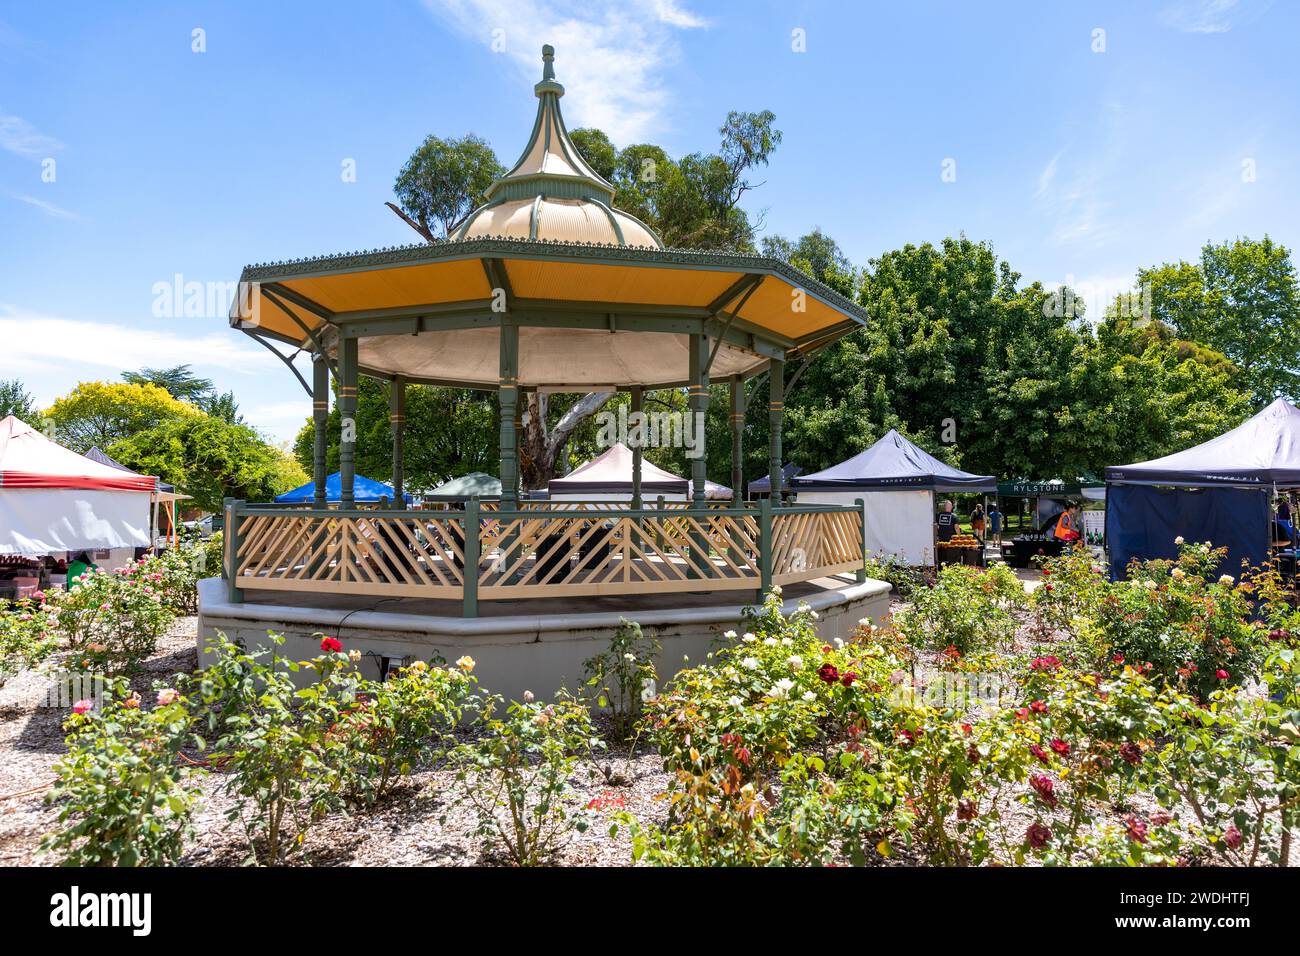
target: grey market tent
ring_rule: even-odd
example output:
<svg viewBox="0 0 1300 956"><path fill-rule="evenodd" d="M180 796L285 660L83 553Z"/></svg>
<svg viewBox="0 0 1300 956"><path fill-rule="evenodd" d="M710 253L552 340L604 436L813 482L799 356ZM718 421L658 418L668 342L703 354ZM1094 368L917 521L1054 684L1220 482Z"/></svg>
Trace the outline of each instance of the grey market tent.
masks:
<svg viewBox="0 0 1300 956"><path fill-rule="evenodd" d="M864 502L867 552L913 564L932 564L935 557L934 526L935 494L993 492L997 486L996 477L971 474L941 462L892 429L885 436L860 454L822 471L793 478L792 485L800 503L850 504L859 499Z"/></svg>
<svg viewBox="0 0 1300 956"><path fill-rule="evenodd" d="M1300 409L1280 397L1241 425L1200 445L1150 461L1105 468L1108 504L1107 531L1112 575L1121 576L1130 560L1175 557L1175 537L1211 542L1229 550L1223 568L1236 575L1243 560L1257 565L1268 557L1270 529L1270 501L1275 492L1300 487Z"/></svg>
<svg viewBox="0 0 1300 956"><path fill-rule="evenodd" d="M450 480L436 487L424 496L425 500L438 501L456 501L476 497L488 499L500 498L502 487L499 479L482 472L473 472Z"/></svg>

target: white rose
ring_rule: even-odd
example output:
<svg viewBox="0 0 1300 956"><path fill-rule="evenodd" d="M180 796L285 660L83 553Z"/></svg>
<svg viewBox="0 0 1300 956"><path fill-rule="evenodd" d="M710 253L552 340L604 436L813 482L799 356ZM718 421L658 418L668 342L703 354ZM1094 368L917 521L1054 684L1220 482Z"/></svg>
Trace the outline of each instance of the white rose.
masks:
<svg viewBox="0 0 1300 956"><path fill-rule="evenodd" d="M803 659L798 655L792 655L787 662L791 670L798 670L802 668L804 663Z"/></svg>
<svg viewBox="0 0 1300 956"><path fill-rule="evenodd" d="M1185 543L1185 539L1181 535L1174 538L1174 543L1179 546L1183 545Z"/></svg>
<svg viewBox="0 0 1300 956"><path fill-rule="evenodd" d="M744 668L748 670L756 670L759 666L759 662L757 658L752 657L748 657L742 660L741 665Z"/></svg>
<svg viewBox="0 0 1300 956"><path fill-rule="evenodd" d="M1226 586L1230 586L1234 583L1234 579L1232 575L1223 574L1219 579L1219 584Z"/></svg>
<svg viewBox="0 0 1300 956"><path fill-rule="evenodd" d="M724 633L723 637L729 640L734 640L737 636L737 632L734 630L729 630Z"/></svg>
<svg viewBox="0 0 1300 956"><path fill-rule="evenodd" d="M747 632L741 636L744 642L751 643L757 640L756 635L751 632Z"/></svg>
<svg viewBox="0 0 1300 956"><path fill-rule="evenodd" d="M734 707L739 707L743 706L743 700L738 696L732 695L728 700L728 704Z"/></svg>

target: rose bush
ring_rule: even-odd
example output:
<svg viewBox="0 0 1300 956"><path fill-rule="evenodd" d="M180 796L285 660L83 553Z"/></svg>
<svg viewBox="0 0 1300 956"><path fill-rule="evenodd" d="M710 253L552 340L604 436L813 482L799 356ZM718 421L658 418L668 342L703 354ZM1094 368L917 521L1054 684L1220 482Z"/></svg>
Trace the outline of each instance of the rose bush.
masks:
<svg viewBox="0 0 1300 956"><path fill-rule="evenodd" d="M72 666L111 675L133 673L156 648L158 640L174 620L174 614L164 601L162 590L153 583L139 580L128 574L90 569L70 591L51 592L47 597L49 612L70 649Z"/></svg>
<svg viewBox="0 0 1300 956"><path fill-rule="evenodd" d="M150 702L128 689L123 681L110 681L102 703L79 701L66 723L68 753L54 765L58 780L46 799L57 807L61 827L47 836L41 845L66 866L158 866L177 862L183 851L184 841L191 829L198 789L191 771L177 760L183 747L198 743L191 731L192 718L183 697L172 687L157 687Z"/></svg>

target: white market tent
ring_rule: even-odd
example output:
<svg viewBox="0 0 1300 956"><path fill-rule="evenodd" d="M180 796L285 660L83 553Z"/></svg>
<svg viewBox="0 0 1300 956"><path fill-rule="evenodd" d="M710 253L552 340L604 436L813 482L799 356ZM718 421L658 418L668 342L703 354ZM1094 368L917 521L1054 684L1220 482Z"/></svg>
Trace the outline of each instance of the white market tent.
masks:
<svg viewBox="0 0 1300 956"><path fill-rule="evenodd" d="M972 493L996 491L997 484L994 476L981 476L961 471L934 458L893 429L863 452L843 462L813 474L794 477L791 482L800 504L852 504L861 498L865 506L865 538L867 554L895 558L909 565L932 564L935 559L934 529L937 493Z"/></svg>
<svg viewBox="0 0 1300 956"><path fill-rule="evenodd" d="M150 545L151 501L157 487L156 478L129 473L92 460L65 448L11 415L0 421L0 555L36 556L83 550L146 547Z"/></svg>
<svg viewBox="0 0 1300 956"><path fill-rule="evenodd" d="M551 480L547 486L550 500L579 500L628 501L632 500L634 463L632 450L622 443L616 443L602 454L578 467L567 476ZM690 483L688 479L674 475L644 459L641 463L641 489L643 502L648 505L661 496L666 500L679 501L690 498ZM724 501L732 497L732 489L713 482L706 482L706 498Z"/></svg>

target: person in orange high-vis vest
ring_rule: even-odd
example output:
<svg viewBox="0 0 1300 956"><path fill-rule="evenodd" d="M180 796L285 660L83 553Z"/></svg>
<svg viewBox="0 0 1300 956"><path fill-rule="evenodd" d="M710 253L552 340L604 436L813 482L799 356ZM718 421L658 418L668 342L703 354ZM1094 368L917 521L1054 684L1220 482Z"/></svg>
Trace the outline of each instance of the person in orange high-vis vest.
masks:
<svg viewBox="0 0 1300 956"><path fill-rule="evenodd" d="M1054 537L1068 543L1079 540L1082 536L1078 530L1078 505L1071 505L1061 515L1055 527Z"/></svg>

